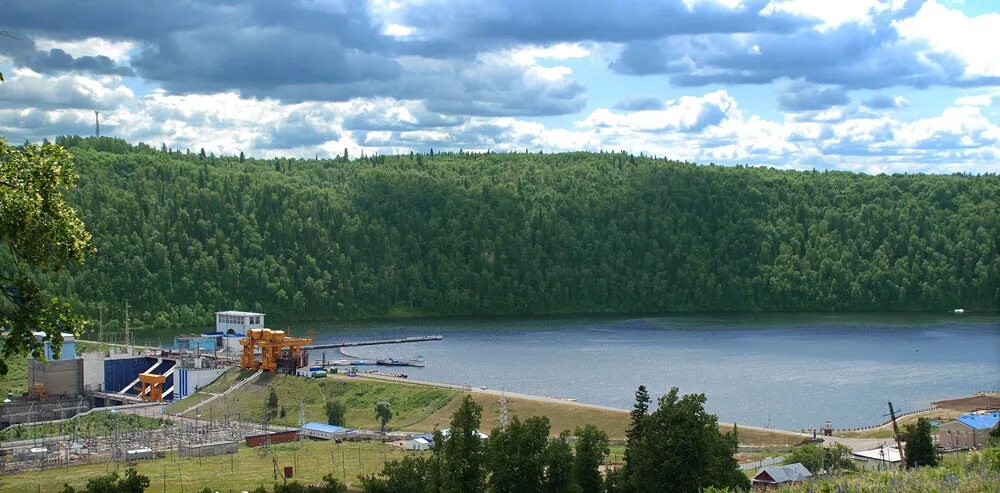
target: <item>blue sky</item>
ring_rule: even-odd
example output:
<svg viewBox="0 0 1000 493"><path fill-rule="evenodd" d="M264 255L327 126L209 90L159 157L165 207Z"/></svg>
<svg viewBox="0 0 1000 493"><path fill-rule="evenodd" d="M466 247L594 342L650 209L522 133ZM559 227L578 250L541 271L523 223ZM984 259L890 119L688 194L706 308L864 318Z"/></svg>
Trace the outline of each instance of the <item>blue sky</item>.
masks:
<svg viewBox="0 0 1000 493"><path fill-rule="evenodd" d="M671 0L641 2L594 0L358 0L226 1L38 0L6 5L0 28L16 37L0 37L0 69L8 80L0 85L0 134L15 143L63 134L92 134L95 109L101 112L103 134L175 148L266 157L405 152L435 150L521 151L624 150L705 163L769 165L777 167L908 173L1000 173L1000 8L994 0Z"/></svg>

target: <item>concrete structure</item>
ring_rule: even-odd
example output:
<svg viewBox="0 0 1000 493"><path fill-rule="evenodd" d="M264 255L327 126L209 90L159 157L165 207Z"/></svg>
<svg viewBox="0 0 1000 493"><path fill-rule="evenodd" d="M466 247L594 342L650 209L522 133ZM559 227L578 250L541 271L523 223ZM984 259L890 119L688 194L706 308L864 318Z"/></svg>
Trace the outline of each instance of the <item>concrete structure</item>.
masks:
<svg viewBox="0 0 1000 493"><path fill-rule="evenodd" d="M83 363L82 359L73 359L51 360L45 362L33 359L28 359L28 372L27 383L29 389L36 385L43 385L48 396L75 396L83 393Z"/></svg>
<svg viewBox="0 0 1000 493"><path fill-rule="evenodd" d="M108 357L103 353L89 352L85 352L80 359L82 360L83 386L85 391L103 391L105 377L104 373L105 369L104 361Z"/></svg>
<svg viewBox="0 0 1000 493"><path fill-rule="evenodd" d="M887 470L900 467L902 458L900 452L897 448L883 445L879 448L854 453L852 457L859 468L865 470Z"/></svg>
<svg viewBox="0 0 1000 493"><path fill-rule="evenodd" d="M755 489L764 489L777 488L780 486L796 484L801 482L813 475L800 463L795 463L784 466L769 466L760 469L752 480L752 487Z"/></svg>
<svg viewBox="0 0 1000 493"><path fill-rule="evenodd" d="M38 342L42 343L45 359L49 361L56 360L67 360L76 358L76 343L75 336L70 333L61 333L63 339L60 347L60 355L57 359L54 354L55 347L52 341L45 341L46 332L34 332L33 334Z"/></svg>
<svg viewBox="0 0 1000 493"><path fill-rule="evenodd" d="M326 440L334 439L340 437L351 431L343 427L316 422L311 422L304 425L302 429L302 434L307 437Z"/></svg>
<svg viewBox="0 0 1000 493"><path fill-rule="evenodd" d="M990 434L1000 423L1000 412L994 411L993 412L964 414L952 421L941 424L938 428L937 445L945 449L974 449L983 447L988 444Z"/></svg>
<svg viewBox="0 0 1000 493"><path fill-rule="evenodd" d="M209 368L201 369L179 368L175 370L174 376L175 386L173 394L174 399L180 399L194 393L199 389L208 385L228 370L228 368Z"/></svg>
<svg viewBox="0 0 1000 493"><path fill-rule="evenodd" d="M42 401L19 399L13 402L0 404L0 429L15 424L68 418L91 408L88 400L82 396L70 396L64 397L54 396Z"/></svg>
<svg viewBox="0 0 1000 493"><path fill-rule="evenodd" d="M265 314L261 313L236 311L221 311L215 313L216 327L216 332L225 334L230 331L234 333L245 334L249 329L256 328L264 328L264 318Z"/></svg>
<svg viewBox="0 0 1000 493"><path fill-rule="evenodd" d="M178 446L178 455L184 457L205 457L224 454L235 454L238 450L238 442L234 441L215 441L217 442L197 443L183 443Z"/></svg>

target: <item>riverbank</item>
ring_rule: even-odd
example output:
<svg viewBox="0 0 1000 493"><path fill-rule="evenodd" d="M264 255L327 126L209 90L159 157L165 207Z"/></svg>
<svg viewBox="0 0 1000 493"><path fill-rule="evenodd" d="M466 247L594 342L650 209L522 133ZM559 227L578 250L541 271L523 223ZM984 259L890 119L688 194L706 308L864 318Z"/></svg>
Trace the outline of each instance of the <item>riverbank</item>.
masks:
<svg viewBox="0 0 1000 493"><path fill-rule="evenodd" d="M629 409L570 401L565 399L504 391L482 387L478 388L437 382L407 379L375 374L361 374L355 377L332 375L327 378L350 380L374 380L449 389L459 390L472 396L484 409L482 422L485 430L497 425L499 416L497 412L499 399L504 398L511 413L522 416L541 415L549 417L554 435L563 429L571 429L589 423L595 424L609 434L610 438L623 438L630 422ZM792 447L813 437L810 433L746 425L736 423L741 447L745 448ZM405 429L416 431L425 431L418 428L446 428L458 399L451 403L427 418ZM842 444L854 449L875 448L885 441L877 438L836 436L824 438L829 442ZM735 423L719 421L720 432L727 432L733 429Z"/></svg>

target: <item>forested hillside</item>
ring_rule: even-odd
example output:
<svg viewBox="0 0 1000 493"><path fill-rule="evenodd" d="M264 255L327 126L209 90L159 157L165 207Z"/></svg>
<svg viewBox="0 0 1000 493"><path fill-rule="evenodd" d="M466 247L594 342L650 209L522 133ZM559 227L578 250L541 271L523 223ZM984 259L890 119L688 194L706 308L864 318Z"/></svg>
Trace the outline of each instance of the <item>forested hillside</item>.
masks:
<svg viewBox="0 0 1000 493"><path fill-rule="evenodd" d="M478 154L456 153L322 160L220 158L104 139L59 138L75 156L82 179L69 198L79 209L99 251L81 267L72 267L68 275L42 277L49 287L96 316L99 302L111 318L126 297L144 323L155 326L205 324L211 310L235 308L261 310L280 320L384 316L706 311L927 311L954 309L997 310L1000 305L1000 179L996 176L868 176L837 172L797 172L745 167L704 166L621 154Z"/></svg>

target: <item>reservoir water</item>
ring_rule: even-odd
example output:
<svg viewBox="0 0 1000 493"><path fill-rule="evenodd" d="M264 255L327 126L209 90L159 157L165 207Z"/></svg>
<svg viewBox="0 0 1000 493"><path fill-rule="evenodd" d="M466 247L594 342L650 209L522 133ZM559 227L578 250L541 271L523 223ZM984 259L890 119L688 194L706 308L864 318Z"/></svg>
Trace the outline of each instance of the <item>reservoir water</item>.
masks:
<svg viewBox="0 0 1000 493"><path fill-rule="evenodd" d="M875 316L810 314L806 315L767 315L461 320L428 320L393 322L335 323L296 326L296 334L315 327L317 342L441 334L443 341L345 349L346 353L363 358L392 357L398 359L426 358L426 367L382 369L409 374L411 378L575 399L582 402L630 408L637 385L645 384L656 397L675 385L684 393L705 393L708 409L725 421L787 429L811 429L830 419L837 428L865 426L884 420L889 400L902 411L925 408L934 400L1000 388L1000 316L946 315L942 316L910 315ZM330 349L327 359L342 357ZM316 350L310 357L317 360L323 356Z"/></svg>

